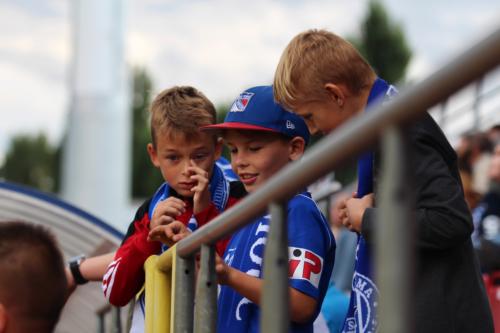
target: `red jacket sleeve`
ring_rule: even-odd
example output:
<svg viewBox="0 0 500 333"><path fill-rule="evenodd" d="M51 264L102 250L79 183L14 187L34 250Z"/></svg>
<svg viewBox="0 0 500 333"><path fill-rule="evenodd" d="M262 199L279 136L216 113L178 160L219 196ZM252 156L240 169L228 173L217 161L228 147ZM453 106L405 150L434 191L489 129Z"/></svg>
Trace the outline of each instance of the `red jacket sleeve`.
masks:
<svg viewBox="0 0 500 333"><path fill-rule="evenodd" d="M149 256L160 252L161 246L161 242L148 242L147 237L149 230L149 224L150 220L148 214L149 200L138 209L135 219L130 226L126 236L122 244L117 251L113 261L108 267L103 279L102 288L106 297L110 303L116 306L124 306L137 294L144 284L145 274L143 267L144 263Z"/></svg>

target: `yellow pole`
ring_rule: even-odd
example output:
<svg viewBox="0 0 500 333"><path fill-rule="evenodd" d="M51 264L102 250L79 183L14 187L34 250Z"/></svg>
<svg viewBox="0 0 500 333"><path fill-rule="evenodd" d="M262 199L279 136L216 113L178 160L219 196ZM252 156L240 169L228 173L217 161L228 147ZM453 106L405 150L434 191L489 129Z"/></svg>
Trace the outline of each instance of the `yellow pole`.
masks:
<svg viewBox="0 0 500 333"><path fill-rule="evenodd" d="M167 333L171 332L171 315L172 277L172 258L175 248L171 248L160 256L154 255L150 256L146 261L144 265L145 273L145 301L146 305L145 314L145 332L150 333Z"/></svg>

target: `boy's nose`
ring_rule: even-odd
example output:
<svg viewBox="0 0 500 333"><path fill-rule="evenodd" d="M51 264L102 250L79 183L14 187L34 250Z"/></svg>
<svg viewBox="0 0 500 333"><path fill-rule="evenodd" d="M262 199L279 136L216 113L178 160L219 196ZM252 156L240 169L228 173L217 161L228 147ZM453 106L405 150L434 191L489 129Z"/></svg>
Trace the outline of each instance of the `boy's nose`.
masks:
<svg viewBox="0 0 500 333"><path fill-rule="evenodd" d="M248 165L246 158L244 158L244 157L240 155L241 156L233 157L235 158L235 162L236 166L240 167L244 167L244 166Z"/></svg>
<svg viewBox="0 0 500 333"><path fill-rule="evenodd" d="M191 161L192 160L188 159L183 163L182 170L183 175L189 175L190 171L189 173L189 168L191 164Z"/></svg>

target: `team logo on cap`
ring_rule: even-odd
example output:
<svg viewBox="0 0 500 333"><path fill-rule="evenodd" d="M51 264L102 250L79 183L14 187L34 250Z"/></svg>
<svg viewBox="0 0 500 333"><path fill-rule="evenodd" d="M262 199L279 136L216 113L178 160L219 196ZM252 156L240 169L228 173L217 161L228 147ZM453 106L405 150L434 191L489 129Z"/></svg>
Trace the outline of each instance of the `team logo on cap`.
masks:
<svg viewBox="0 0 500 333"><path fill-rule="evenodd" d="M318 288L320 280L322 270L323 266L323 259L319 256L313 252L307 249L295 247L289 247L289 277L293 279L308 280L314 287Z"/></svg>
<svg viewBox="0 0 500 333"><path fill-rule="evenodd" d="M250 92L243 92L235 101L232 105L230 109L230 112L243 112L247 106L250 101L250 100L254 95L254 93Z"/></svg>

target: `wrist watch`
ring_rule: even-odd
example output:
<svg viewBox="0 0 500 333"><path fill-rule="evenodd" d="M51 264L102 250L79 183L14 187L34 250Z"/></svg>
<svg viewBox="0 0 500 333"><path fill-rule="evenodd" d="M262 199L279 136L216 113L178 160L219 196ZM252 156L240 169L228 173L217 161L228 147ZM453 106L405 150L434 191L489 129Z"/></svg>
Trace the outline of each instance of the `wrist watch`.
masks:
<svg viewBox="0 0 500 333"><path fill-rule="evenodd" d="M84 278L80 271L80 266L82 262L86 259L85 255L79 255L70 259L69 263L69 267L76 284L80 285L84 284L88 282L88 280Z"/></svg>

